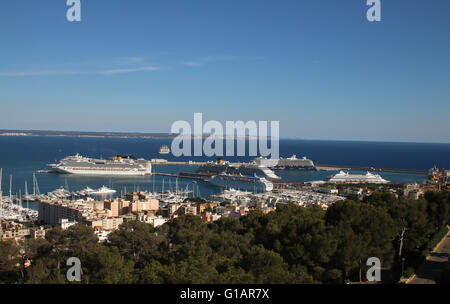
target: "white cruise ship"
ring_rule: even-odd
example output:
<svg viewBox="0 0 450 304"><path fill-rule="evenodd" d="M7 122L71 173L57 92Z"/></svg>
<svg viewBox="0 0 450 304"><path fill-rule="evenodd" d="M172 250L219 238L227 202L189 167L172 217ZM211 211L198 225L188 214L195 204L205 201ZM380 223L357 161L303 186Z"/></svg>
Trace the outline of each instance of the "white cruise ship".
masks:
<svg viewBox="0 0 450 304"><path fill-rule="evenodd" d="M272 159L263 158L263 157L256 158L252 161L258 165L265 166L272 169L279 170L289 169L304 170L316 170L316 168L313 161L304 157L298 159L295 154L288 158Z"/></svg>
<svg viewBox="0 0 450 304"><path fill-rule="evenodd" d="M125 176L142 176L151 174L151 162L143 159L136 159L130 156L123 157L121 156L113 157L108 160L88 158L77 154L74 156L69 156L64 158L57 164L52 164L48 165L54 172L66 174L86 175L95 176L112 176L116 175Z"/></svg>
<svg viewBox="0 0 450 304"><path fill-rule="evenodd" d="M351 174L347 172L341 171L340 172L333 176L329 179L329 182L336 183L373 183L382 184L389 183L389 181L384 179L379 175L368 172L364 175L360 174Z"/></svg>
<svg viewBox="0 0 450 304"><path fill-rule="evenodd" d="M264 166L253 163L246 164L242 165L233 165L228 162L223 162L220 158L218 162L209 162L200 166L196 171L196 173L205 174L209 174L213 175L217 174L224 173L232 175L240 175L251 176L255 175L269 179L279 179L281 178L277 175L270 169Z"/></svg>
<svg viewBox="0 0 450 304"><path fill-rule="evenodd" d="M216 175L209 179L208 182L216 186L226 189L235 189L243 191L256 192L265 192L273 190L273 183L269 181L264 178L256 176L250 176L248 177L240 175L232 175L224 173Z"/></svg>

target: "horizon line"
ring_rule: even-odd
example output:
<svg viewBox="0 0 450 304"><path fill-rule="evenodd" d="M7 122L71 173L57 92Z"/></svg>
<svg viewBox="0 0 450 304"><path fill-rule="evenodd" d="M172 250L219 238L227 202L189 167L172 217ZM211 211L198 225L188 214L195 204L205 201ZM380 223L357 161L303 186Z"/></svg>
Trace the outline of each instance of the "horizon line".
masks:
<svg viewBox="0 0 450 304"><path fill-rule="evenodd" d="M27 135L21 134L15 135L12 133L33 132L38 132L61 133L60 135L63 135L69 137L76 134L63 134L66 133L79 133L77 134L93 133L99 135L103 134L106 135L112 135L114 138L114 134L127 135L149 136L154 135L158 135L177 136L182 134L166 132L154 132L132 131L90 131L68 130L50 130L28 129L0 129L0 136L56 136L54 135L45 135L33 134ZM450 144L450 142L434 141L416 141L394 140L381 140L359 139L334 139L326 138L328 139L308 138L286 137L280 137L277 139L282 140L292 140L315 141L325 141L348 142L361 142L384 143L399 143L422 144ZM13 134L4 134L9 132ZM245 135L246 138L250 135ZM267 138L271 138L269 135L266 139ZM194 137L197 135L191 135ZM208 134L202 134L205 135L210 135ZM232 136L230 135L224 135L227 136Z"/></svg>

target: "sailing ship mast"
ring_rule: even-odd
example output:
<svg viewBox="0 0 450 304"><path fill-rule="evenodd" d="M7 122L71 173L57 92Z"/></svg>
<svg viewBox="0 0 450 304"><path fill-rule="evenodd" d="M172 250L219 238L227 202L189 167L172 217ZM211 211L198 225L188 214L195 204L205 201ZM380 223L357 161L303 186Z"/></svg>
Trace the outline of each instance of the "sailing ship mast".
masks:
<svg viewBox="0 0 450 304"><path fill-rule="evenodd" d="M11 205L13 203L12 198L12 175L10 175L10 179L9 194L9 201Z"/></svg>
<svg viewBox="0 0 450 304"><path fill-rule="evenodd" d="M27 186L27 182L25 179L25 197L27 204L27 209L29 209L29 196Z"/></svg>
<svg viewBox="0 0 450 304"><path fill-rule="evenodd" d="M33 172L33 195L35 198L36 194L36 184L35 175Z"/></svg>
<svg viewBox="0 0 450 304"><path fill-rule="evenodd" d="M33 175L33 192L35 196L38 195L40 195L40 193L37 179L34 172Z"/></svg>

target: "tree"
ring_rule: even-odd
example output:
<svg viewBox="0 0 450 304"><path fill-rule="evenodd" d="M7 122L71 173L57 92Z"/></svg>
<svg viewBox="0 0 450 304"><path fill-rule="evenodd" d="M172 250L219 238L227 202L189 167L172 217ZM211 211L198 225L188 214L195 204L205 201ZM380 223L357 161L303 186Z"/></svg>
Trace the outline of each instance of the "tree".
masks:
<svg viewBox="0 0 450 304"><path fill-rule="evenodd" d="M69 241L68 244L69 251L71 256L77 257L81 259L83 257L92 249L96 246L98 242L98 238L95 234L93 229L81 223L78 223L68 228L67 233L67 237Z"/></svg>
<svg viewBox="0 0 450 304"><path fill-rule="evenodd" d="M162 265L159 261L152 259L151 260L144 262L143 268L138 272L138 277L139 283L146 284L163 284L168 275L167 274L167 266Z"/></svg>
<svg viewBox="0 0 450 304"><path fill-rule="evenodd" d="M140 266L142 266L144 261L148 259L161 257L161 252L160 247L164 245L164 236L158 234L152 225L135 221L127 221L119 226L119 229L111 233L108 237L108 239L111 245L117 247L120 253L127 258L132 260Z"/></svg>
<svg viewBox="0 0 450 304"><path fill-rule="evenodd" d="M164 278L164 283L169 284L205 284L218 283L219 279L217 270L208 263L207 257L200 258L196 257L190 257L185 260L181 261L177 263L171 262L173 263L168 264L163 276Z"/></svg>
<svg viewBox="0 0 450 304"><path fill-rule="evenodd" d="M434 226L434 232L438 231L444 226L448 224L450 220L450 191L438 192L430 191L425 193L425 199L427 200L428 204L427 212Z"/></svg>
<svg viewBox="0 0 450 304"><path fill-rule="evenodd" d="M19 248L13 241L7 240L9 241L0 241L0 283L10 283L8 284L14 283L18 281L19 270L19 266L21 261Z"/></svg>
<svg viewBox="0 0 450 304"><path fill-rule="evenodd" d="M393 220L384 207L379 207L364 203L351 201L347 200L336 203L327 210L326 217L327 223L335 227L333 234L338 240L337 250L334 257L333 266L338 269L342 269L344 278L353 277L358 269L360 280L362 279L362 272L365 267L366 260L370 257L378 257L385 265L390 265L393 261L393 251L392 240L395 238L397 231Z"/></svg>
<svg viewBox="0 0 450 304"><path fill-rule="evenodd" d="M91 249L88 253L85 261L82 265L83 273L82 280L84 283L107 284L128 284L134 282L133 272L134 270L134 262L125 259L120 253L117 247L109 247L99 243L95 248Z"/></svg>
<svg viewBox="0 0 450 304"><path fill-rule="evenodd" d="M289 272L288 265L279 254L273 251L266 250L263 246L259 245L260 246L254 246L245 254L240 266L255 277L255 283L260 284L286 284L291 282L296 278L293 274Z"/></svg>
<svg viewBox="0 0 450 304"><path fill-rule="evenodd" d="M50 254L52 258L48 260L46 264L47 268L51 268L54 263L55 269L51 272L55 275L55 280L57 283L61 283L65 282L65 276L61 272L61 263L65 261L68 257L67 253L69 249L68 246L69 242L67 232L63 230L59 227L56 227L46 232L46 239L49 243L51 247L51 252Z"/></svg>
<svg viewBox="0 0 450 304"><path fill-rule="evenodd" d="M51 250L52 250L51 245L48 240L38 238L40 239L29 238L31 239L27 239L21 244L24 250L24 258L26 259L35 260L39 259L39 258L47 255L50 254Z"/></svg>
<svg viewBox="0 0 450 304"><path fill-rule="evenodd" d="M44 259L38 259L35 263L31 265L29 269L27 269L26 279L26 283L31 284L39 284L50 283L49 277L50 277L51 273L50 269L47 266Z"/></svg>

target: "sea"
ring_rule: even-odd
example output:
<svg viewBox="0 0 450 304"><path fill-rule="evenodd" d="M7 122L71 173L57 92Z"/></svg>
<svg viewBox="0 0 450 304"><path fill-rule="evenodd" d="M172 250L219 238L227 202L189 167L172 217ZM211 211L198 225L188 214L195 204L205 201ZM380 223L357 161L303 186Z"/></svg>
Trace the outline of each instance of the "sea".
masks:
<svg viewBox="0 0 450 304"><path fill-rule="evenodd" d="M159 148L163 145L171 146L172 139L112 138L37 136L0 136L0 166L3 170L1 188L4 195L9 195L10 186L12 194L25 193L25 181L27 181L28 193L33 193L33 173L35 173L40 193L45 193L61 187L73 192L88 187L95 189L106 186L116 190L118 194L128 191L145 190L150 191L175 190L175 185L179 185L177 189L195 191L195 196L207 197L219 193L221 189L203 182L186 179L154 175L141 177L95 177L64 175L52 173L37 173L37 171L47 169L47 164L56 163L64 157L78 153L86 157L99 158L107 158L118 155L131 155L138 158L162 158L172 161L215 161L216 157L199 156L199 157L188 156L158 155ZM289 157L295 154L299 158L305 156L318 164L326 165L357 166L404 169L427 170L435 165L440 168L450 168L450 144L426 143L365 142L349 141L299 140L286 140L279 141L280 157ZM298 181L311 181L324 180L338 171L291 171L276 171L283 180ZM382 177L393 182L421 182L427 179L426 174L381 172ZM165 173L192 172L196 170L198 166L184 165L154 165L151 171ZM226 161L237 162L247 162L252 160L254 156L244 157L223 157ZM30 208L37 209L37 203L28 202ZM357 171L351 173L366 173Z"/></svg>

